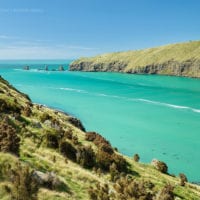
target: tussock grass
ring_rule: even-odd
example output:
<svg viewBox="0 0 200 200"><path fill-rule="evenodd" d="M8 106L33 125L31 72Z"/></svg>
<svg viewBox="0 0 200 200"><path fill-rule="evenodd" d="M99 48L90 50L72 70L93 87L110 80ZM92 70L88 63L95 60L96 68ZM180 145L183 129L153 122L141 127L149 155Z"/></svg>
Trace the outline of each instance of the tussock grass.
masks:
<svg viewBox="0 0 200 200"><path fill-rule="evenodd" d="M86 133L74 126L67 120L71 117L62 113L42 106L35 105L31 106L31 116L24 116L23 112L20 114L23 120L21 118L17 119L13 118L13 113L2 112L0 116L1 121L4 117L8 117L11 122L11 125L15 126L18 131L18 134L21 139L20 146L20 153L18 157L8 153L0 152L0 198L4 200L10 199L10 195L6 189L13 187L12 182L4 177L9 163L11 169L16 169L19 163L23 166L29 166L30 170L36 170L44 173L53 172L67 187L60 190L51 190L47 188L41 187L38 192L38 200L57 200L71 199L78 200L88 200L89 198L88 190L90 187L98 184L103 185L108 184L109 189L115 193L114 183L111 179L111 175L108 170L107 172L98 173L92 169L88 169L84 168L76 162L74 162L60 153L59 148L48 148L44 141L43 141L48 130L55 134L60 134L60 131L65 131L70 130L73 135L77 137L78 143L73 145L73 141L68 138L64 138L75 147L80 146L84 147L89 146L97 153L102 144L95 145L95 143L86 140ZM183 199L199 199L200 195L200 188L199 186L188 183L183 187L181 187L179 178L160 173L156 169L149 165L136 162L128 157L114 151L112 152L107 146L106 150L110 153L114 153L117 155L122 156L129 164L129 168L131 175L137 180L151 181L155 185L154 192L162 189L166 184L170 184L175 187L174 194ZM0 80L0 91L3 91L3 99L7 101L12 102L12 106L27 106L27 103L31 104L28 99L20 93L11 88L7 84ZM50 115L53 121L59 122L59 125L63 130L55 130L55 128L41 122L40 118L43 113ZM32 126L35 122L41 123L41 127ZM17 102L13 100L17 97ZM95 142L102 141L104 140L102 139ZM7 95L9 93L12 95Z"/></svg>

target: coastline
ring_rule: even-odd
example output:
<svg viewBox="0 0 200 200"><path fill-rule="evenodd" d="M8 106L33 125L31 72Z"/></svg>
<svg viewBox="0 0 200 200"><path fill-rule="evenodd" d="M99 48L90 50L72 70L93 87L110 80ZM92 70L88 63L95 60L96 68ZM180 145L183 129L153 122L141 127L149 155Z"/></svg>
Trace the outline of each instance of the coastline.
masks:
<svg viewBox="0 0 200 200"><path fill-rule="evenodd" d="M96 192L96 188L100 188L100 192L110 195L104 188L108 188L109 191L113 191L116 196L120 199L122 195L128 195L124 192L130 184L139 184L142 187L137 190L138 194L134 193L124 198L143 196L149 197L150 193L152 197L156 197L167 187L166 183L171 184L175 189L170 189L171 196L186 196L197 197L200 192L200 186L192 184L186 181L180 183L180 178L172 176L167 172L167 165L163 162L155 159L152 165L139 162L139 157L132 159L118 152L111 145L109 141L96 132L86 132L76 125L69 115L46 106L36 104L5 81L0 78L0 86L1 92L0 101L2 106L0 107L2 115L0 116L1 122L0 128L3 134L12 134L12 145L0 152L1 159L0 162L1 179L0 184L0 196L3 197L9 192L3 190L6 186L19 192L19 185L26 183L21 181L18 185L10 181L10 168L21 177L30 178L28 180L33 181L30 177L35 176L38 189L33 192L37 194L40 200L45 195L46 198L63 197L62 200L68 198L80 200L94 199L90 192ZM120 180L127 181L128 176L129 184L122 186L123 191L117 190L115 186ZM28 192L28 185L25 184L22 189ZM9 137L5 137L6 141L10 141ZM0 146L8 144L4 142ZM7 165L11 167L5 170ZM75 122L81 122L76 119Z"/></svg>
<svg viewBox="0 0 200 200"><path fill-rule="evenodd" d="M86 58L81 58L76 60L70 64L70 70L73 71L111 72L116 72L134 74L153 74L166 75L197 78L200 78L200 60L199 56L200 50L200 41L193 41L189 42L181 43L167 45L158 47L132 51L120 52L109 53Z"/></svg>

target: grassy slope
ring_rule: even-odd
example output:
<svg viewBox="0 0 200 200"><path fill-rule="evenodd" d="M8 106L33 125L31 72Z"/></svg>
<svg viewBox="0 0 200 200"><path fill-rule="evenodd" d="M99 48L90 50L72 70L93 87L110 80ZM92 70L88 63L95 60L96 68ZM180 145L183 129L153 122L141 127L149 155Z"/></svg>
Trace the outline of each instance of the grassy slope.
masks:
<svg viewBox="0 0 200 200"><path fill-rule="evenodd" d="M174 44L153 48L146 49L142 50L122 52L112 53L105 54L94 57L88 58L81 58L75 61L71 65L71 70L77 70L75 69L81 70L78 66L82 63L90 63L83 67L82 71L117 71L133 73L153 73L175 75L179 75L196 77L200 77L200 67L199 69L200 64L199 59L200 61L200 41L192 41L194 42L180 43ZM152 70L148 71L142 70L148 66L152 68L156 66L158 68L156 71ZM185 62L189 62L189 66L194 66L190 70L186 69ZM185 68L185 73L178 69L174 70L177 66L177 68L181 67ZM123 66L122 69L118 69L118 66L116 67L117 64ZM160 65L166 65L166 68L164 69L161 68Z"/></svg>
<svg viewBox="0 0 200 200"><path fill-rule="evenodd" d="M27 122L25 127L21 129L21 125L19 121L15 120L9 113L1 113L0 118L7 116L17 126L19 126L18 133L21 139L20 148L20 156L18 157L8 153L0 152L0 168L7 163L10 163L14 169L18 162L22 163L31 167L31 169L46 172L55 172L63 181L67 185L68 189L63 189L62 191L50 190L47 188L40 188L38 194L38 200L75 199L89 199L88 192L88 188L96 183L108 184L109 188L113 190L113 183L111 182L109 173L104 173L99 175L91 170L83 168L78 164L69 160L69 158L66 163L66 158L56 149L48 148L44 145L38 145L38 139L45 135L46 131L55 131L51 128L40 121L41 117L44 113L47 113L60 122L61 126L66 130L71 129L74 135L77 135L79 141L83 146L90 145L95 149L96 147L93 143L85 140L85 133L71 124L69 122L70 116L55 111L45 107L40 107L36 105L31 106L32 112L30 118L22 114L23 119ZM175 187L174 193L182 199L199 199L200 195L200 187L196 185L188 184L184 187L179 186L179 179L161 173L149 165L134 162L131 158L124 157L130 165L131 169L140 175L134 178L142 180L151 180L156 185L154 190L158 191L165 185L169 183ZM12 106L26 106L29 101L26 97L8 85L9 84L0 78L0 98L10 102ZM4 200L10 199L9 193L7 191L5 186L12 186L12 183L4 179L0 175L0 198ZM41 122L42 128L36 128L32 125L37 122ZM17 98L17 102L13 100Z"/></svg>

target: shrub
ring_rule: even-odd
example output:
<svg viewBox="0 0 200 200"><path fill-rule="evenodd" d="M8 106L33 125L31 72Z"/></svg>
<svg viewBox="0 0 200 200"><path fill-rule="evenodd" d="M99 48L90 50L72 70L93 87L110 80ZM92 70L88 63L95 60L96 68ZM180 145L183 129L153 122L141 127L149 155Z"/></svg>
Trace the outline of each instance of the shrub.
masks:
<svg viewBox="0 0 200 200"><path fill-rule="evenodd" d="M94 141L96 137L96 133L94 132L86 132L85 137L86 140L89 141Z"/></svg>
<svg viewBox="0 0 200 200"><path fill-rule="evenodd" d="M124 177L120 177L122 178L118 179L114 185L115 190L118 192L118 196L120 196L122 200L123 199L139 199L148 200L152 200L154 195L153 192L150 192L149 189L147 182L142 180L137 180L135 179L131 176L126 176Z"/></svg>
<svg viewBox="0 0 200 200"><path fill-rule="evenodd" d="M22 112L22 115L23 113L26 117L30 117L30 116L32 113L32 111L30 107L28 105L27 108L26 106Z"/></svg>
<svg viewBox="0 0 200 200"><path fill-rule="evenodd" d="M82 166L87 168L91 168L95 166L95 154L91 146L87 147L79 147L77 151L76 158L78 163L82 165Z"/></svg>
<svg viewBox="0 0 200 200"><path fill-rule="evenodd" d="M43 123L47 120L50 120L52 117L47 113L43 113L40 117L41 122Z"/></svg>
<svg viewBox="0 0 200 200"><path fill-rule="evenodd" d="M113 154L114 152L111 146L107 144L103 143L104 144L101 144L99 148L100 148L100 150L105 152L109 154Z"/></svg>
<svg viewBox="0 0 200 200"><path fill-rule="evenodd" d="M105 144L111 147L112 148L109 141L108 141L103 137L99 134L95 132L86 132L85 139L88 141L93 141L94 144L99 147L100 145Z"/></svg>
<svg viewBox="0 0 200 200"><path fill-rule="evenodd" d="M161 161L158 163L158 170L163 173L167 173L168 172L168 168L167 164Z"/></svg>
<svg viewBox="0 0 200 200"><path fill-rule="evenodd" d="M66 157L74 161L76 161L76 155L77 151L72 144L66 141L62 140L59 145L60 152Z"/></svg>
<svg viewBox="0 0 200 200"><path fill-rule="evenodd" d="M116 154L113 154L112 157L113 161L116 165L117 169L119 172L123 172L127 173L128 171L128 164L124 158L120 155Z"/></svg>
<svg viewBox="0 0 200 200"><path fill-rule="evenodd" d="M75 145L79 144L78 137L76 135L72 137L72 141L74 145Z"/></svg>
<svg viewBox="0 0 200 200"><path fill-rule="evenodd" d="M110 166L113 162L111 155L106 152L103 151L99 149L97 152L96 157L96 162L98 167L105 171L108 171Z"/></svg>
<svg viewBox="0 0 200 200"><path fill-rule="evenodd" d="M36 200L37 198L38 186L32 175L33 173L34 172L30 170L29 167L22 167L19 163L16 170L12 170L11 180L13 184L13 189L11 194L12 198L12 199L21 200Z"/></svg>
<svg viewBox="0 0 200 200"><path fill-rule="evenodd" d="M118 172L117 167L115 163L112 163L112 165L110 165L109 169L111 178L111 182L112 181L116 180L119 176L119 170Z"/></svg>
<svg viewBox="0 0 200 200"><path fill-rule="evenodd" d="M73 133L71 129L68 130L64 132L64 137L65 137L70 140L72 140L73 136Z"/></svg>
<svg viewBox="0 0 200 200"><path fill-rule="evenodd" d="M179 174L180 180L180 184L181 186L185 186L185 183L188 181L186 175L182 173Z"/></svg>
<svg viewBox="0 0 200 200"><path fill-rule="evenodd" d="M168 167L166 163L155 159L154 160L153 159L151 164L159 171L163 173L167 173L168 171Z"/></svg>
<svg viewBox="0 0 200 200"><path fill-rule="evenodd" d="M112 165L114 162L116 166L116 169L120 172L127 172L128 168L128 165L125 159L121 156L114 153L113 154L109 154L108 152L103 151L100 149L99 148L96 155L96 159L97 167L98 167L105 171L109 171L110 165Z"/></svg>
<svg viewBox="0 0 200 200"><path fill-rule="evenodd" d="M135 162L139 162L140 158L138 154L135 154L133 157L133 158Z"/></svg>
<svg viewBox="0 0 200 200"><path fill-rule="evenodd" d="M99 200L97 199L104 200L110 200L109 188L107 184L104 184L102 187L100 184L96 184L96 188L90 187L88 191L90 199L93 200Z"/></svg>
<svg viewBox="0 0 200 200"><path fill-rule="evenodd" d="M85 132L85 129L80 120L77 119L73 117L72 117L68 119L69 122L76 127L81 130Z"/></svg>
<svg viewBox="0 0 200 200"><path fill-rule="evenodd" d="M158 194L156 200L174 200L174 192L173 194L174 187L170 185L168 185L164 186L164 187Z"/></svg>
<svg viewBox="0 0 200 200"><path fill-rule="evenodd" d="M16 154L14 155L19 155L20 140L19 136L18 136L15 128L8 124L5 119L1 122L0 123L0 151L6 152L10 152Z"/></svg>
<svg viewBox="0 0 200 200"><path fill-rule="evenodd" d="M50 148L58 148L59 147L59 143L57 135L53 134L55 133L47 132L46 135L46 146Z"/></svg>
<svg viewBox="0 0 200 200"><path fill-rule="evenodd" d="M15 103L7 102L6 100L2 99L0 99L0 112L10 113L15 112L21 113L20 112L21 108L16 104Z"/></svg>

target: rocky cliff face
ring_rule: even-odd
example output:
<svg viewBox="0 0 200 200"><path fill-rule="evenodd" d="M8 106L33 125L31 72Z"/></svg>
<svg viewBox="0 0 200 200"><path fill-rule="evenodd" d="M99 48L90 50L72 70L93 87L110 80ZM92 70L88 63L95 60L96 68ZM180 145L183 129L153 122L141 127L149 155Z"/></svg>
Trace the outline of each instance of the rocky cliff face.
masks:
<svg viewBox="0 0 200 200"><path fill-rule="evenodd" d="M180 76L193 77L200 78L200 60L190 60L182 62L172 61L168 60L170 61L164 63L158 64L152 64L144 66L140 66L128 69L127 70L128 63L121 63L117 61L116 62L108 63L101 63L85 62L75 63L70 65L70 70L73 71L78 71L99 72L118 72L136 74L156 74L169 75Z"/></svg>
<svg viewBox="0 0 200 200"><path fill-rule="evenodd" d="M147 49L139 51L125 52L110 54L101 55L96 57L90 58L84 58L73 62L70 66L70 71L87 71L98 72L96 71L105 72L117 72L137 74L158 74L180 76L193 77L200 78L200 57L199 59L200 51L200 42L191 42L189 43L178 44L155 48L151 49Z"/></svg>
<svg viewBox="0 0 200 200"><path fill-rule="evenodd" d="M78 63L72 63L70 66L70 70L73 71L87 71L96 72L100 71L105 72L124 72L124 70L128 64L128 63L116 61L107 63L103 62L95 63L91 62L87 62L81 61Z"/></svg>
<svg viewBox="0 0 200 200"><path fill-rule="evenodd" d="M170 61L160 64L155 64L139 67L138 67L134 69L125 70L126 73L141 74L157 74L170 75L179 76L194 77L199 78L200 76L200 60L187 60L189 61L180 62L174 61Z"/></svg>

